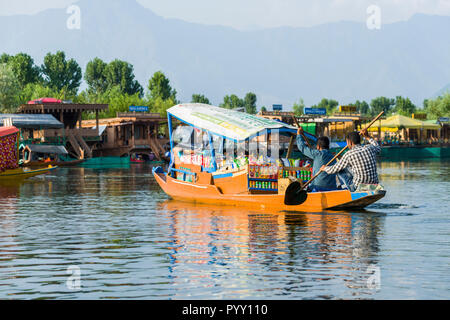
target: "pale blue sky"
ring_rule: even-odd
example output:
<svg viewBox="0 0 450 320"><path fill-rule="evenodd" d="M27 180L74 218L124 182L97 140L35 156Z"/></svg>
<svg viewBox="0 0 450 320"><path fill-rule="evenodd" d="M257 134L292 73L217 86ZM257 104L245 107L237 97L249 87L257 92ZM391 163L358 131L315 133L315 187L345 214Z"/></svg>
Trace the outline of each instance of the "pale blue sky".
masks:
<svg viewBox="0 0 450 320"><path fill-rule="evenodd" d="M225 25L240 29L248 29L284 26L305 27L330 22L345 20L365 22L367 15L366 10L369 5L375 4L381 8L382 23L390 23L407 19L416 13L421 13L443 15L450 15L450 0L163 0L138 0L139 3L161 16L181 19L186 21L207 24ZM0 0L0 15L27 14L33 14L49 8L63 8L77 1L73 0Z"/></svg>

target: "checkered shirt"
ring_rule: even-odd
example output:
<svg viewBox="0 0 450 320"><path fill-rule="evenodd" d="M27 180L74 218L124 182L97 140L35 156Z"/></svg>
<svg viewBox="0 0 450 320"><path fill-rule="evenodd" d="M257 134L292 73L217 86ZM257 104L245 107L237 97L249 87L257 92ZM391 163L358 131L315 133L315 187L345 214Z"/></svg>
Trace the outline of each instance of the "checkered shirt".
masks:
<svg viewBox="0 0 450 320"><path fill-rule="evenodd" d="M331 175L341 171L349 166L353 174L353 182L356 187L361 183L368 184L377 184L379 183L376 164L376 156L381 150L381 149L377 142L373 139L369 139L369 144L363 146L361 145L357 145L345 153L343 157L335 165L324 168L324 171Z"/></svg>

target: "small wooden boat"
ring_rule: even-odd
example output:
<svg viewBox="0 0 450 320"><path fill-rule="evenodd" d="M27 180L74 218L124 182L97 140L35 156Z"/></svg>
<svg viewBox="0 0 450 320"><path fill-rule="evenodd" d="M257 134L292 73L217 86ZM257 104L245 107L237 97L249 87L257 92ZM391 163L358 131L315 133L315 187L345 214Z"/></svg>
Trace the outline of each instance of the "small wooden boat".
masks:
<svg viewBox="0 0 450 320"><path fill-rule="evenodd" d="M306 201L300 205L284 205L284 194L253 194L249 192L235 193L229 193L223 192L221 187L228 187L238 183L232 177L227 181L218 181L221 179L214 179L209 183L205 184L193 182L182 181L175 179L164 173L154 171L154 177L165 193L175 200L190 201L208 204L217 204L249 207L261 209L271 209L277 211L290 211L315 212L327 210L361 209L377 201L385 196L385 191L375 191L353 192L346 190L338 190L334 191L309 193ZM241 181L244 185L246 181Z"/></svg>
<svg viewBox="0 0 450 320"><path fill-rule="evenodd" d="M293 177L306 183L311 177L310 168L293 167L278 161L268 164L251 159L250 152L246 148L256 141L266 148L274 141L274 137L283 136L290 140L288 154L289 158L295 140L296 128L283 123L235 111L202 104L181 104L167 110L170 137L171 161L167 173L161 167L153 168L153 176L164 192L174 199L193 202L249 207L279 211L287 211L316 212L326 210L342 210L354 208L363 208L385 196L385 190L354 192L347 190L337 190L325 192L309 192L306 201L299 205L285 205L285 191ZM226 144L244 144L241 157L234 157L238 152L234 146L226 150L230 156L226 157L222 153ZM181 127L172 132L172 117L182 122ZM225 159L229 159L232 153L231 161Z"/></svg>
<svg viewBox="0 0 450 320"><path fill-rule="evenodd" d="M48 166L50 167L40 169L32 170L28 168L24 168L20 167L15 169L9 169L5 171L0 173L0 180L21 180L29 178L35 176L47 173L57 168L57 166Z"/></svg>
<svg viewBox="0 0 450 320"><path fill-rule="evenodd" d="M68 153L64 146L60 145L48 145L32 144L21 147L22 162L20 165L23 167L42 168L50 166L48 165L61 167L74 166L83 163L84 159L79 159L67 160Z"/></svg>
<svg viewBox="0 0 450 320"><path fill-rule="evenodd" d="M153 153L149 152L132 152L130 155L130 162L133 163L152 163L156 160L156 156Z"/></svg>

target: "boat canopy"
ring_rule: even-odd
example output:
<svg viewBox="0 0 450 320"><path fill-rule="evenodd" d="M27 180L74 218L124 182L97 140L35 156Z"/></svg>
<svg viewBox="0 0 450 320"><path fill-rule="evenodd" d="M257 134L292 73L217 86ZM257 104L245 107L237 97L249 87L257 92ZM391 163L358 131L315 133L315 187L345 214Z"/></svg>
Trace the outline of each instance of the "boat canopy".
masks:
<svg viewBox="0 0 450 320"><path fill-rule="evenodd" d="M68 153L65 147L64 146L56 145L44 145L33 144L25 146L32 152L48 154L62 154L67 155Z"/></svg>
<svg viewBox="0 0 450 320"><path fill-rule="evenodd" d="M168 114L185 123L196 128L201 129L222 137L239 142L244 141L262 132L274 129L278 129L280 133L295 133L297 128L282 122L277 121L260 117L246 113L205 104L193 103L181 104L172 107L167 110Z"/></svg>

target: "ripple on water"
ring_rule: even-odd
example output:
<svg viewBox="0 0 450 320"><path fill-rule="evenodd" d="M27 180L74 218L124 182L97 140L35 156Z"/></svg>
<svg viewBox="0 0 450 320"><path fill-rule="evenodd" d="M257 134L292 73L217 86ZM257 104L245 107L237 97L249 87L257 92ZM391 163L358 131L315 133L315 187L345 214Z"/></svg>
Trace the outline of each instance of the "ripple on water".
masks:
<svg viewBox="0 0 450 320"><path fill-rule="evenodd" d="M449 219L441 207L449 204L442 192L449 185L437 179L436 170L448 175L444 167L433 164L425 171L410 165L415 174L409 174L404 165L399 169L390 163L387 173L394 179L382 181L388 190L386 198L362 211L333 213L275 213L231 207L206 206L170 201L154 182L149 166L102 170L78 168L58 169L53 175L29 181L19 186L0 186L0 298L39 299L96 299L119 298L146 299L283 299L299 298L322 299L423 298L445 297L449 291L448 261L450 256L448 237ZM81 291L72 291L66 286L70 266L79 266L81 274ZM381 268L381 289L368 288L367 280L373 268ZM418 178L418 173L435 182L427 187ZM399 181L408 186L409 194L398 188ZM421 190L422 197L411 196Z"/></svg>

